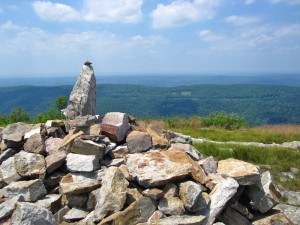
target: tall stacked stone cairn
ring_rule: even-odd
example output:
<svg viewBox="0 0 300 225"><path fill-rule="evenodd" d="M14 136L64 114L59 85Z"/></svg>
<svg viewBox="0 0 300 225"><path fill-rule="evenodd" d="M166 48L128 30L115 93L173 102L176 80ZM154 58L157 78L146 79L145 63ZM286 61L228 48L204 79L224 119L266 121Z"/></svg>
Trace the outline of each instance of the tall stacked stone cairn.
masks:
<svg viewBox="0 0 300 225"><path fill-rule="evenodd" d="M137 122L126 113L112 112L101 116L91 115L80 116L83 108L74 108L75 112L66 121L52 120L45 123L32 125L20 123L12 124L0 130L1 143L0 166L0 224L11 225L66 225L70 224L85 225L212 225L249 225L289 225L294 224L283 212L273 209L278 203L280 196L273 183L269 172L262 172L258 166L234 159L217 161L212 157L205 157L192 146L190 137L179 135L173 132L153 128L152 126ZM81 74L76 84L78 99L90 92L85 86L80 90L82 79L86 78ZM94 98L86 98L92 101L86 103L93 113L95 105ZM92 74L90 66L84 66L83 70ZM72 91L71 99L77 99ZM70 99L69 110L72 104Z"/></svg>

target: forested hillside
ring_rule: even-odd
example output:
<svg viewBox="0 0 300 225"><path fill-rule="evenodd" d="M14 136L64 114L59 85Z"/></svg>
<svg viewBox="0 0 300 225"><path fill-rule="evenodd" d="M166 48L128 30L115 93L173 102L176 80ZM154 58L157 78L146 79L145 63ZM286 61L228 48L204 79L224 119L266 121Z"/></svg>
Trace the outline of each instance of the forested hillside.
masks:
<svg viewBox="0 0 300 225"><path fill-rule="evenodd" d="M275 86L261 85L202 85L175 87L153 87L137 85L125 85L108 84L97 86L97 114L114 111L118 111L127 112L132 115L143 118L152 117L187 116L193 115L206 116L212 112L221 111L238 113L247 120L250 124L263 124L267 123L271 124L282 123L300 123L300 87ZM8 113L14 108L18 106L33 114L45 111L53 104L57 96L64 95L69 96L72 86L46 87L36 87L24 86L22 87L14 87L0 88L0 114Z"/></svg>

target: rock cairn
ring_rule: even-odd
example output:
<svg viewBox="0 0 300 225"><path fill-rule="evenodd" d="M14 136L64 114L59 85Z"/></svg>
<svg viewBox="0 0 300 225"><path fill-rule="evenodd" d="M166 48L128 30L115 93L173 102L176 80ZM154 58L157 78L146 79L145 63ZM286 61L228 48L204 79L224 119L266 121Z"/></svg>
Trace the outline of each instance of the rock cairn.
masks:
<svg viewBox="0 0 300 225"><path fill-rule="evenodd" d="M279 201L279 195L273 183L269 172L261 172L258 166L234 159L217 161L212 157L205 157L193 147L190 138L176 135L176 133L159 130L147 125L138 123L125 113L108 113L103 116L85 116L66 121L48 121L44 124L30 125L21 123L13 124L1 129L0 180L1 189L0 200L0 224L27 225L52 225L56 224L99 225L201 225L223 224L230 225L267 225L276 224L289 225L293 224L282 212L272 209Z"/></svg>

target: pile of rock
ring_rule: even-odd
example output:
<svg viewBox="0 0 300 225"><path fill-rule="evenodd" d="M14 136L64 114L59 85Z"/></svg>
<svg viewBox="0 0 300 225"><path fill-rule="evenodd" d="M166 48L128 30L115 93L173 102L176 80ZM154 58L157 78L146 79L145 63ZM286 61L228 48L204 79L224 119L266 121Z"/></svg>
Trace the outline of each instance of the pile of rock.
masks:
<svg viewBox="0 0 300 225"><path fill-rule="evenodd" d="M116 224L131 225L137 224L162 225L223 224L232 225L293 224L282 212L273 210L280 197L273 183L269 172L261 173L259 167L239 160L229 159L217 162L213 157L205 157L192 146L190 138L155 129L150 126L139 124L125 113L108 113L103 116L83 116L67 121L48 121L44 124L32 125L18 123L10 125L0 130L0 139L2 139L0 161L0 185L1 189L0 224L29 225L59 224L100 225Z"/></svg>

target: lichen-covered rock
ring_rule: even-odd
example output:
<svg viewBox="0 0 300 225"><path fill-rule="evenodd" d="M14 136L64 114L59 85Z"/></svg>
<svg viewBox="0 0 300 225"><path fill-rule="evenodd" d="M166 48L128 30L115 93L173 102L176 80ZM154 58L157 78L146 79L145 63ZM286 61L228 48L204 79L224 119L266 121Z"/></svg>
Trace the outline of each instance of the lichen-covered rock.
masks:
<svg viewBox="0 0 300 225"><path fill-rule="evenodd" d="M224 175L232 177L237 180L240 185L251 185L257 182L258 181L260 176L259 167L249 163L231 158L232 159L228 159L219 161L218 166L217 172L220 174L224 174Z"/></svg>
<svg viewBox="0 0 300 225"><path fill-rule="evenodd" d="M127 137L126 141L130 153L136 153L143 152L149 150L152 146L152 139L150 135L146 133L137 131L132 131Z"/></svg>
<svg viewBox="0 0 300 225"><path fill-rule="evenodd" d="M21 197L23 201L34 202L36 201L45 195L46 195L47 192L42 181L38 179L34 180L26 181L17 181L10 184L2 189L2 193L4 197L10 197L21 196Z"/></svg>
<svg viewBox="0 0 300 225"><path fill-rule="evenodd" d="M46 171L46 164L44 156L40 155L41 154L29 153L24 151L20 151L19 153L14 156L14 159L15 167L18 173L21 177L43 178L44 178Z"/></svg>
<svg viewBox="0 0 300 225"><path fill-rule="evenodd" d="M17 207L12 216L12 225L56 225L56 223L54 217L50 211L44 208L31 203L17 203Z"/></svg>
<svg viewBox="0 0 300 225"><path fill-rule="evenodd" d="M40 133L36 134L35 134L29 137L24 144L24 150L27 152L35 153L40 154L46 154L46 149L45 142L43 138Z"/></svg>
<svg viewBox="0 0 300 225"><path fill-rule="evenodd" d="M99 158L98 155L85 155L69 153L67 156L66 160L67 162L66 164L69 171L74 172L91 172L96 170L100 168Z"/></svg>
<svg viewBox="0 0 300 225"><path fill-rule="evenodd" d="M67 107L64 111L65 116L69 119L73 119L78 116L93 115L97 114L96 113L96 79L94 75L94 71L92 66L90 65L92 64L87 64L85 63L82 68L81 72L73 89L69 98L68 106Z"/></svg>
<svg viewBox="0 0 300 225"><path fill-rule="evenodd" d="M247 188L247 194L253 204L253 207L261 212L261 213L265 213L271 209L279 203L279 200L281 196L274 185L273 182L270 172L266 172L262 173L260 178L256 184L251 186Z"/></svg>
<svg viewBox="0 0 300 225"><path fill-rule="evenodd" d="M173 181L179 180L188 176L192 170L192 166L191 159L184 152L180 151L172 150L173 151L166 150L168 151L150 151L145 153L141 153L129 154L127 158L126 164L128 167L129 173L138 183L146 188L153 187L158 187L166 184Z"/></svg>
<svg viewBox="0 0 300 225"><path fill-rule="evenodd" d="M100 198L99 198L95 209L94 216L94 222L98 222L110 213L114 213L122 209L126 201L126 194L128 182L122 172L118 168L114 167L109 167L105 172L104 178L103 176L102 181L102 185L100 189L99 194Z"/></svg>

